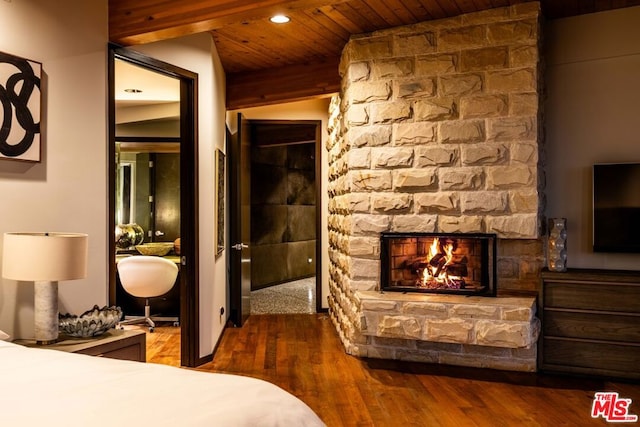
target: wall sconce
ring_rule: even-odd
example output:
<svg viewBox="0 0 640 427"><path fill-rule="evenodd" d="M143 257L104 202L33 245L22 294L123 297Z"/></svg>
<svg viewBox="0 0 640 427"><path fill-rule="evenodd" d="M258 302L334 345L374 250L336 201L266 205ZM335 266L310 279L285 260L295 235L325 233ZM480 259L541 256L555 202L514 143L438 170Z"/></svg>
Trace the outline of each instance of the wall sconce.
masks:
<svg viewBox="0 0 640 427"><path fill-rule="evenodd" d="M5 233L4 238L2 262L2 274L4 278L19 281L34 281L34 299L35 339L38 344L44 345L54 343L58 337L58 280L71 280L85 278L87 274L87 266L88 238L87 234L65 233Z"/></svg>

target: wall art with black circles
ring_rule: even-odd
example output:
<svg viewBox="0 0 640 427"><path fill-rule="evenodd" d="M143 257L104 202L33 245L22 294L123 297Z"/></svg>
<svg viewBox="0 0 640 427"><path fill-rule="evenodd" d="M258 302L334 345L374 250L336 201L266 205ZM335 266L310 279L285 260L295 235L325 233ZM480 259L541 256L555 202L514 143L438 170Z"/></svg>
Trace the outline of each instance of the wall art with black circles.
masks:
<svg viewBox="0 0 640 427"><path fill-rule="evenodd" d="M0 160L8 159L33 162L39 162L41 158L41 138L40 127L41 105L41 83L42 67L41 63L6 53L0 51Z"/></svg>

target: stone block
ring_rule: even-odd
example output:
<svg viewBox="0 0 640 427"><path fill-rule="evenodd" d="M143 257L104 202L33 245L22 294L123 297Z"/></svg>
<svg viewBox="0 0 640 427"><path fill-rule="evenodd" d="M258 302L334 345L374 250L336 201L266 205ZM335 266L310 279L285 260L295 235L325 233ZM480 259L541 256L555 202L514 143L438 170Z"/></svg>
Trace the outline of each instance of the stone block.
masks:
<svg viewBox="0 0 640 427"><path fill-rule="evenodd" d="M349 109L346 114L346 119L347 123L351 126L361 126L366 125L369 121L369 114L364 104L359 105L352 105Z"/></svg>
<svg viewBox="0 0 640 427"><path fill-rule="evenodd" d="M367 193L351 193L345 198L347 199L348 207L347 207L350 212L359 213L369 213L371 205L370 202L370 195Z"/></svg>
<svg viewBox="0 0 640 427"><path fill-rule="evenodd" d="M510 68L531 67L535 67L539 60L539 53L538 49L536 45L526 45L524 46L512 46L509 53L510 63Z"/></svg>
<svg viewBox="0 0 640 427"><path fill-rule="evenodd" d="M477 47L479 47L485 44L486 36L486 27L482 25L478 25L476 26L470 26L447 29L444 29L440 31L438 42L438 49L441 51L445 51L450 50L455 51Z"/></svg>
<svg viewBox="0 0 640 427"><path fill-rule="evenodd" d="M393 178L394 190L399 191L416 191L420 190L424 191L437 188L437 170L434 168L428 168L424 169L404 169L393 171Z"/></svg>
<svg viewBox="0 0 640 427"><path fill-rule="evenodd" d="M411 340L399 338L377 337L372 337L372 344L378 346L390 347L394 347L398 349L398 350L403 349L416 349L416 340Z"/></svg>
<svg viewBox="0 0 640 427"><path fill-rule="evenodd" d="M387 145L391 142L392 128L391 126L379 125L381 126L375 126L359 127L353 128L348 131L347 137L352 148L353 147L371 147Z"/></svg>
<svg viewBox="0 0 640 427"><path fill-rule="evenodd" d="M412 115L411 107L408 102L398 101L394 102L390 102L379 104L370 104L371 117L374 124L394 123L404 121L410 119Z"/></svg>
<svg viewBox="0 0 640 427"><path fill-rule="evenodd" d="M411 302L407 302L402 305L400 309L402 313L411 315L426 316L431 317L442 318L447 317L447 305L439 303Z"/></svg>
<svg viewBox="0 0 640 427"><path fill-rule="evenodd" d="M460 168L444 168L439 170L439 184L441 190L477 190L482 188L484 183L484 172L482 168L478 167L462 167Z"/></svg>
<svg viewBox="0 0 640 427"><path fill-rule="evenodd" d="M536 190L523 189L509 190L509 205L511 213L535 213L539 211L540 205L540 196Z"/></svg>
<svg viewBox="0 0 640 427"><path fill-rule="evenodd" d="M468 96L482 91L483 87L483 77L479 74L457 74L455 75L443 75L439 77L440 85L440 95L445 96Z"/></svg>
<svg viewBox="0 0 640 427"><path fill-rule="evenodd" d="M459 156L459 149L452 147L416 147L414 151L415 160L414 161L414 165L421 168L431 166L452 166L457 164Z"/></svg>
<svg viewBox="0 0 640 427"><path fill-rule="evenodd" d="M371 169L371 148L357 148L351 149L348 153L348 164L350 169Z"/></svg>
<svg viewBox="0 0 640 427"><path fill-rule="evenodd" d="M510 321L529 322L532 320L534 311L530 308L517 307L515 308L503 308L502 310L501 319L506 321Z"/></svg>
<svg viewBox="0 0 640 427"><path fill-rule="evenodd" d="M393 46L394 56L398 57L413 56L430 52L434 52L436 49L436 35L432 32L423 32L421 33L404 33L395 35L393 39Z"/></svg>
<svg viewBox="0 0 640 427"><path fill-rule="evenodd" d="M413 60L408 58L400 58L398 59L382 60L373 62L373 74L375 79L386 79L402 77L410 75L413 73Z"/></svg>
<svg viewBox="0 0 640 427"><path fill-rule="evenodd" d="M345 52L351 62L363 61L384 58L389 58L393 56L392 49L392 39L388 36L383 36L381 37L355 38L350 41L345 48Z"/></svg>
<svg viewBox="0 0 640 427"><path fill-rule="evenodd" d="M509 95L509 114L513 116L537 116L539 109L539 96L535 93L513 93Z"/></svg>
<svg viewBox="0 0 640 427"><path fill-rule="evenodd" d="M505 46L501 46L497 47L492 47L462 51L460 58L460 72L481 71L495 69L502 69L508 67L509 63L509 49Z"/></svg>
<svg viewBox="0 0 640 427"><path fill-rule="evenodd" d="M405 350L400 348L396 350L396 356L398 360L413 362L424 363L438 363L439 357L437 353L429 352L414 350Z"/></svg>
<svg viewBox="0 0 640 427"><path fill-rule="evenodd" d="M347 75L347 79L351 82L355 82L364 81L368 80L371 72L369 62L358 62L356 63L351 63L348 68ZM336 103L340 103L337 100ZM333 107L333 100L332 105Z"/></svg>
<svg viewBox="0 0 640 427"><path fill-rule="evenodd" d="M536 214L517 214L515 215L496 217L487 217L485 221L486 223L487 232L496 233L501 238L529 238L533 239L538 237L538 219Z"/></svg>
<svg viewBox="0 0 640 427"><path fill-rule="evenodd" d="M455 317L479 319L498 319L500 314L499 308L494 305L470 304L455 304L450 308L449 313L450 317Z"/></svg>
<svg viewBox="0 0 640 427"><path fill-rule="evenodd" d="M372 159L372 163L375 168L387 168L408 167L412 165L413 161L413 148L391 147L381 147L379 148L373 148L371 153Z"/></svg>
<svg viewBox="0 0 640 427"><path fill-rule="evenodd" d="M509 117L494 119L489 119L489 126L488 139L494 141L503 141L526 140L535 141L537 137L537 122L536 117L524 116L522 117Z"/></svg>
<svg viewBox="0 0 640 427"><path fill-rule="evenodd" d="M509 152L510 152L510 157L513 162L523 163L531 166L538 164L539 156L538 146L534 143L520 142L516 142L511 144Z"/></svg>
<svg viewBox="0 0 640 427"><path fill-rule="evenodd" d="M349 254L356 257L378 259L380 255L380 239L373 237L360 237L351 236L349 239Z"/></svg>
<svg viewBox="0 0 640 427"><path fill-rule="evenodd" d="M427 76L435 76L457 72L457 66L458 58L456 54L445 54L437 54L416 57L415 72L416 77Z"/></svg>
<svg viewBox="0 0 640 427"><path fill-rule="evenodd" d="M351 276L349 276L355 280L359 280L374 279L379 278L380 264L380 260L374 260L359 258L351 257L350 260L351 264L350 268Z"/></svg>
<svg viewBox="0 0 640 427"><path fill-rule="evenodd" d="M394 301L365 299L367 300L361 301L361 307L364 312L369 311L390 312L388 311L395 312L398 310L398 303Z"/></svg>
<svg viewBox="0 0 640 427"><path fill-rule="evenodd" d="M375 215L356 214L352 215L353 231L353 235L359 236L368 235L379 235L381 232L389 230L390 220L389 216L383 215Z"/></svg>
<svg viewBox="0 0 640 427"><path fill-rule="evenodd" d="M460 202L461 212L464 214L503 214L508 213L508 198L506 192L490 191L480 191L478 192L463 192L460 196Z"/></svg>
<svg viewBox="0 0 640 427"><path fill-rule="evenodd" d="M355 171L349 171L349 177L352 191L383 191L392 189L391 171L369 171L371 170L361 171L357 170Z"/></svg>
<svg viewBox="0 0 640 427"><path fill-rule="evenodd" d="M457 319L453 318L440 320L436 319L430 319L425 322L426 325L425 332L423 339L433 341L455 343L471 343L472 335L471 333L474 327L474 322L470 320Z"/></svg>
<svg viewBox="0 0 640 427"><path fill-rule="evenodd" d="M535 92L537 88L537 77L534 69L530 68L523 68L521 69L516 69L489 71L487 73L485 85L485 90L490 93L501 93L505 94L510 93Z"/></svg>
<svg viewBox="0 0 640 427"><path fill-rule="evenodd" d="M501 144L480 144L461 148L461 156L462 164L466 166L483 165L493 165L502 163L505 161L508 152L505 146Z"/></svg>
<svg viewBox="0 0 640 427"><path fill-rule="evenodd" d="M378 288L378 281L374 280L353 280L349 282L351 287L354 291L376 291Z"/></svg>
<svg viewBox="0 0 640 427"><path fill-rule="evenodd" d="M413 113L416 121L434 121L455 119L458 116L457 107L453 98L435 98L437 99L415 101L413 105Z"/></svg>
<svg viewBox="0 0 640 427"><path fill-rule="evenodd" d="M426 122L417 122L415 123L403 123L394 125L393 141L395 145L416 145L425 144L436 141L437 127L434 123Z"/></svg>
<svg viewBox="0 0 640 427"><path fill-rule="evenodd" d="M440 216L438 220L438 231L446 233L476 233L484 231L483 218L479 216L474 216L466 215L461 217L447 216Z"/></svg>
<svg viewBox="0 0 640 427"><path fill-rule="evenodd" d="M518 348L531 346L534 343L530 326L523 322L500 322L479 320L476 325L476 333L475 340L477 344L482 345L497 347Z"/></svg>
<svg viewBox="0 0 640 427"><path fill-rule="evenodd" d="M400 80L394 82L395 87L394 92L397 98L405 99L433 97L436 93L436 84L434 78L423 78L419 80L413 80L413 79L404 81Z"/></svg>
<svg viewBox="0 0 640 427"><path fill-rule="evenodd" d="M412 196L407 194L395 193L379 193L371 195L371 199L372 207L374 211L382 213L394 213L399 214L408 212L411 206Z"/></svg>
<svg viewBox="0 0 640 427"><path fill-rule="evenodd" d="M457 194L452 192L440 192L436 193L427 193L415 194L414 197L415 209L417 213L437 213L460 214L460 208Z"/></svg>
<svg viewBox="0 0 640 427"><path fill-rule="evenodd" d="M506 20L510 18L510 11L508 7L497 7L499 8L489 9L477 12L469 13L461 15L463 25L478 24L484 24L492 22L502 21Z"/></svg>
<svg viewBox="0 0 640 427"><path fill-rule="evenodd" d="M485 125L483 120L460 120L456 121L451 121L441 122L439 125L438 131L440 142L445 143L470 143L484 141L485 139Z"/></svg>
<svg viewBox="0 0 640 427"><path fill-rule="evenodd" d="M377 328L377 335L384 337L393 337L400 338L419 339L422 335L422 328L419 322L414 317L406 316L383 316Z"/></svg>
<svg viewBox="0 0 640 427"><path fill-rule="evenodd" d="M466 119L471 118L479 118L498 117L507 114L508 108L507 97L500 95L480 95L482 96L463 97L460 102L460 113L461 117Z"/></svg>
<svg viewBox="0 0 640 427"><path fill-rule="evenodd" d="M348 91L348 96L353 104L357 104L380 101L385 101L390 99L392 94L391 85L389 82L383 82L378 81L374 82L356 82L351 84Z"/></svg>
<svg viewBox="0 0 640 427"><path fill-rule="evenodd" d="M487 38L489 43L497 45L508 45L537 42L538 24L536 19L526 19L517 21L501 22L490 24L487 29Z"/></svg>
<svg viewBox="0 0 640 427"><path fill-rule="evenodd" d="M526 166L495 166L487 169L487 189L495 189L530 188L535 185L536 172L534 168Z"/></svg>
<svg viewBox="0 0 640 427"><path fill-rule="evenodd" d="M436 232L437 215L395 215L392 219L391 231L398 232Z"/></svg>

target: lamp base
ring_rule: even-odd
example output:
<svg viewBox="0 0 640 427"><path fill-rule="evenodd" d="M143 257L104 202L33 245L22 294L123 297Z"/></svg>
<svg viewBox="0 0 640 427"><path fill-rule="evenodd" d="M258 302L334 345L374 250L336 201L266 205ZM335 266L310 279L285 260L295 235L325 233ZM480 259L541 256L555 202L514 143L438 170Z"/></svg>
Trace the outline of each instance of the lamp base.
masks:
<svg viewBox="0 0 640 427"><path fill-rule="evenodd" d="M34 284L34 305L35 327L35 340L38 345L46 345L55 343L58 338L59 323L58 320L58 281L36 281Z"/></svg>

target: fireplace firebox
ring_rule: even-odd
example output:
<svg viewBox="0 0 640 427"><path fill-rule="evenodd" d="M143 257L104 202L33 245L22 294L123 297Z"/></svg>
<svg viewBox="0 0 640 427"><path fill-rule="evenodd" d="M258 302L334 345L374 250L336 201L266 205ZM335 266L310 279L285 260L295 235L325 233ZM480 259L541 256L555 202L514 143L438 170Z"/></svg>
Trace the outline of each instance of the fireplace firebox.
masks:
<svg viewBox="0 0 640 427"><path fill-rule="evenodd" d="M438 293L469 295L496 296L497 288L496 259L496 234L462 233L397 233L383 232L381 236L381 278L380 291L387 291Z"/></svg>

